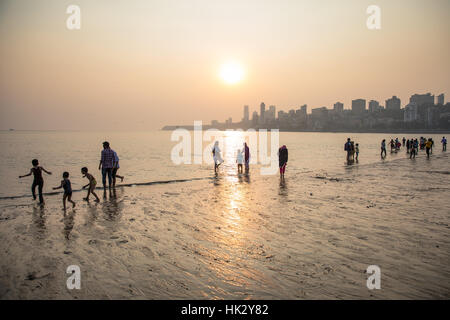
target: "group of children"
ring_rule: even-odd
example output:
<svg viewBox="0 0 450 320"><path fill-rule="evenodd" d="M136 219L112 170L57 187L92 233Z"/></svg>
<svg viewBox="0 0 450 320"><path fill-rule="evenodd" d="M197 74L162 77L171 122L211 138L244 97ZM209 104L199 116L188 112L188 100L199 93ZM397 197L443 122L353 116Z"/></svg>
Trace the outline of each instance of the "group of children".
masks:
<svg viewBox="0 0 450 320"><path fill-rule="evenodd" d="M33 159L32 162L33 167L31 168L29 173L18 177L21 178L29 176L33 174L34 178L33 183L31 188L32 190L33 199L36 200L36 192L35 190L38 186L39 200L40 204L43 205L44 204L43 193L43 188L44 182L42 172L44 172L51 176L52 173L46 170L41 166L40 167L39 162L37 159ZM69 178L69 172L64 172L62 176L63 179L58 187L54 187L53 190L62 189L64 190L63 197L63 207L66 211L66 200L71 203L74 208L76 203L72 200L72 189L71 182ZM88 201L91 194L95 196L97 202L101 201L95 192L96 185L97 183L94 177L88 171L88 167L84 167L80 170L84 177L88 179L89 183L84 186L83 185L83 189L88 188L87 196L83 199Z"/></svg>

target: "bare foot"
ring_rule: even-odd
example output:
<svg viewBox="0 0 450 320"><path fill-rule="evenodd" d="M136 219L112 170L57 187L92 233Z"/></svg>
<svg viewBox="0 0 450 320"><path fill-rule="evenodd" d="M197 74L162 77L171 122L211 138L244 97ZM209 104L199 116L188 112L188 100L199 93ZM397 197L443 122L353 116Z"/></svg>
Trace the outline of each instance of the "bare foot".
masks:
<svg viewBox="0 0 450 320"><path fill-rule="evenodd" d="M124 177L119 178L121 179L121 183L122 181L123 183Z"/></svg>
<svg viewBox="0 0 450 320"><path fill-rule="evenodd" d="M76 205L74 201L73 206L74 209Z"/></svg>
<svg viewBox="0 0 450 320"><path fill-rule="evenodd" d="M89 198L85 197L87 198L83 198L84 201L89 201Z"/></svg>

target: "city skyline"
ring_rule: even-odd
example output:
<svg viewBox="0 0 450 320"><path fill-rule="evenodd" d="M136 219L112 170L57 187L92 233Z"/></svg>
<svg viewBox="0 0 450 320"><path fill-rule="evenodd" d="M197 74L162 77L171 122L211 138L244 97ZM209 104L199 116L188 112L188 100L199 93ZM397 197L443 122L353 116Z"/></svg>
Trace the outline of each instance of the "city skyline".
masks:
<svg viewBox="0 0 450 320"><path fill-rule="evenodd" d="M449 59L450 43L450 4L449 0L423 1L419 0L377 1L381 14L381 28L374 30L367 27L368 7L374 3L368 0L278 1L235 0L149 1L77 1L81 16L80 30L67 29L69 2L45 0L31 1L19 0L4 0L0 5L0 129L67 130L152 130L169 123L189 124L198 119L210 120L241 117L243 105L258 106L262 100L281 106L293 106L302 101L314 107L329 106L340 100L347 108L355 96L381 101L395 94L404 102L412 92L432 91L450 95Z"/></svg>

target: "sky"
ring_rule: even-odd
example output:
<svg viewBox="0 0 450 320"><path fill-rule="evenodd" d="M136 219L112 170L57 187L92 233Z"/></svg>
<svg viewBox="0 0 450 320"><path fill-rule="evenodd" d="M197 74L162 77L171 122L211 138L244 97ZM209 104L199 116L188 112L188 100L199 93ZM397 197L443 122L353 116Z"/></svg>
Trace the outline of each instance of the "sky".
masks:
<svg viewBox="0 0 450 320"><path fill-rule="evenodd" d="M258 110L261 102L276 106L278 110L287 110L307 104L308 109L325 106L331 108L336 101L344 102L344 108L350 108L352 99L361 98L383 102L395 94L401 98L403 107L414 93L446 94L446 102L450 93L450 1L446 0L339 0L304 1L300 0L114 0L52 0L0 0L0 129L47 130L155 130L165 125L192 124L194 120L223 121L229 117L236 121L242 119L243 105L250 105L250 112ZM243 68L243 80L230 85L220 77L221 65L233 60ZM366 23L369 16L366 12L368 5L378 5L381 10L381 30L368 30ZM79 5L81 12L81 29L69 30L66 25L68 5Z"/></svg>

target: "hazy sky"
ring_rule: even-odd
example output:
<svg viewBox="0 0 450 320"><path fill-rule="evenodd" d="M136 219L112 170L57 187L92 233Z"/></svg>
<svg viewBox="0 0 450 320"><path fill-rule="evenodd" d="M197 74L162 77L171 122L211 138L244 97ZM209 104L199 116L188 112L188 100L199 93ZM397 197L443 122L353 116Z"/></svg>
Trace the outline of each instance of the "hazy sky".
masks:
<svg viewBox="0 0 450 320"><path fill-rule="evenodd" d="M450 94L450 1L446 0L338 0L303 1L299 0L186 0L132 1L82 0L60 1L0 0L0 129L22 129L131 130L156 129L165 124L190 124L195 120L223 120L230 116L235 120L241 120L243 105L248 104L252 113L262 102L286 110L308 103L308 109L324 106L332 107L334 102L341 101L348 109L353 98L375 99L382 103L393 95L400 96L403 106L411 94L429 92ZM219 76L221 65L230 60L238 61L245 69L244 81L234 85L226 84ZM71 3L81 7L81 30L66 29L67 8ZM366 8L373 3L381 7L381 30L368 30Z"/></svg>

